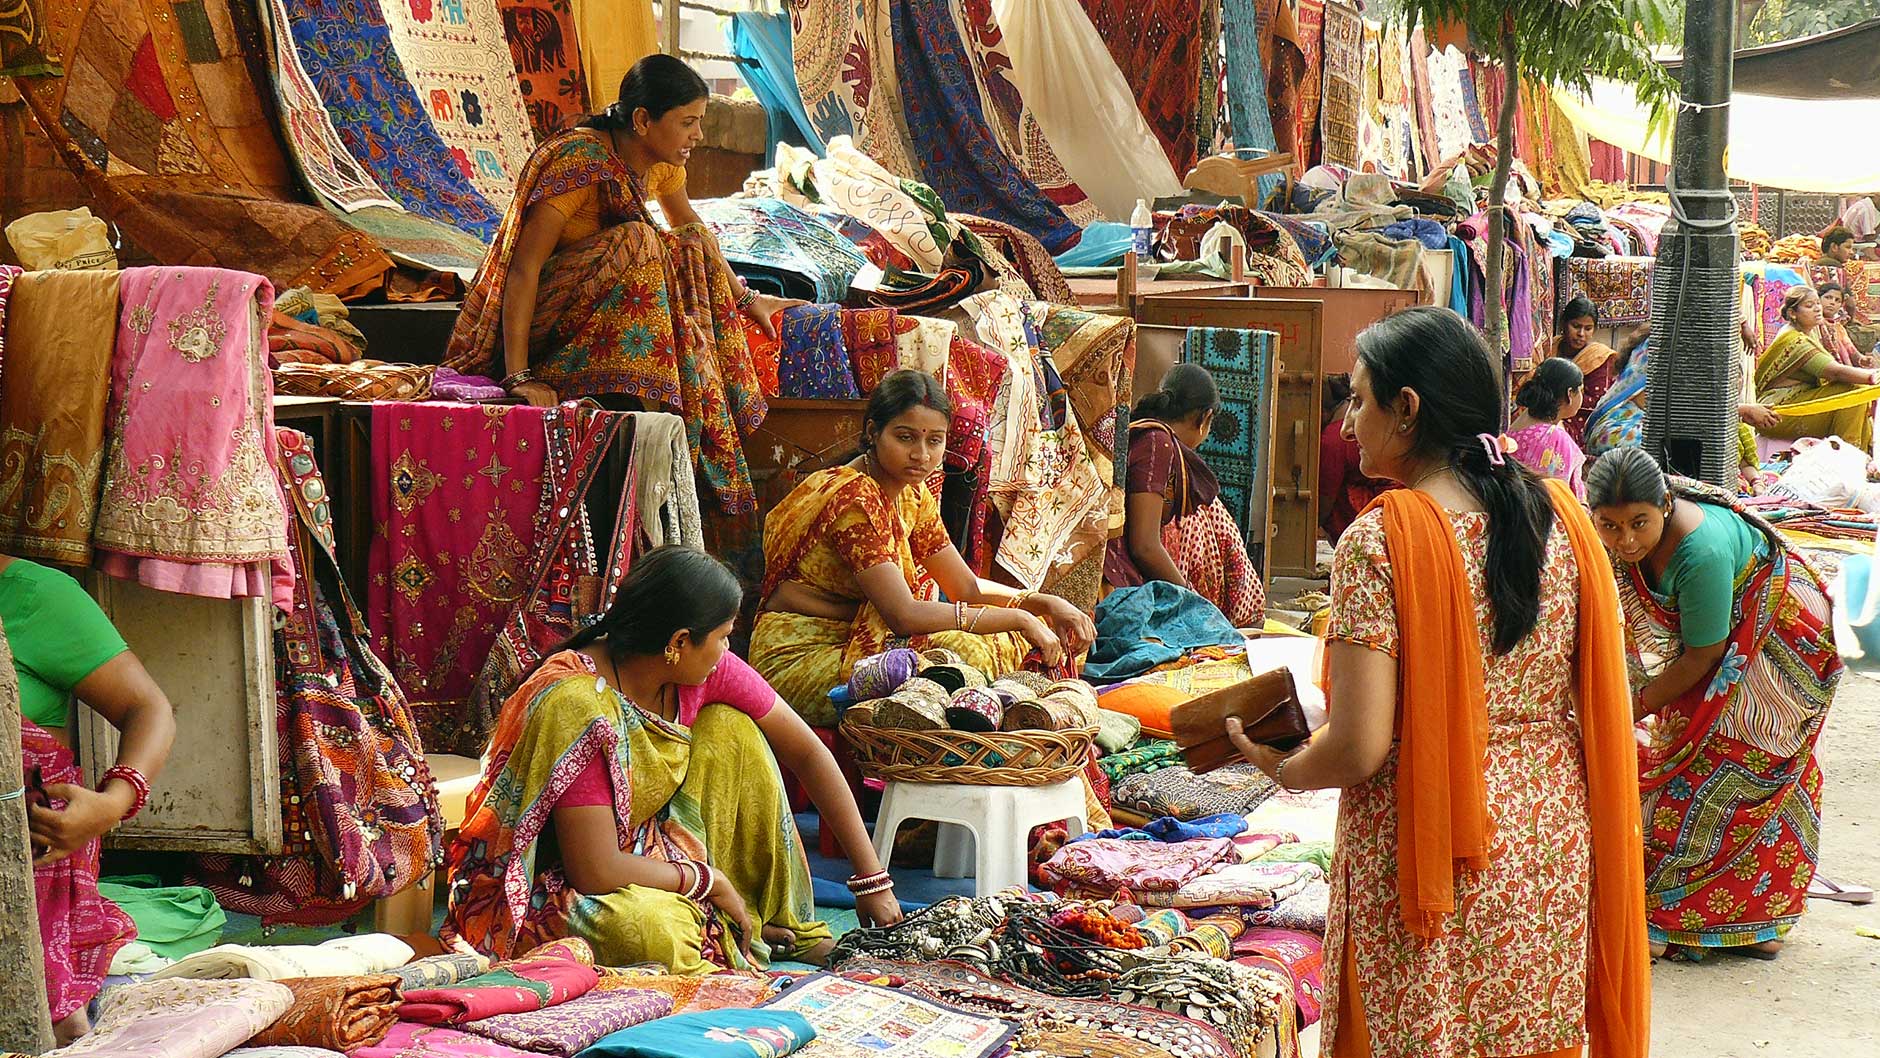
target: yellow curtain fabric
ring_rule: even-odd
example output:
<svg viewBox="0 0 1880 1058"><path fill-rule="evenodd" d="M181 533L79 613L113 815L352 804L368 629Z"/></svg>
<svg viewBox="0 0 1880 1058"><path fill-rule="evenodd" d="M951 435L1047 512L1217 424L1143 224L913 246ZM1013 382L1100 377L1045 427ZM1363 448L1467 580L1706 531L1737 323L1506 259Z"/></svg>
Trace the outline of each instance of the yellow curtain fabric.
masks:
<svg viewBox="0 0 1880 1058"><path fill-rule="evenodd" d="M582 62L589 87L590 109L597 112L617 99L620 82L629 68L640 59L659 50L659 40L652 0L572 0Z"/></svg>

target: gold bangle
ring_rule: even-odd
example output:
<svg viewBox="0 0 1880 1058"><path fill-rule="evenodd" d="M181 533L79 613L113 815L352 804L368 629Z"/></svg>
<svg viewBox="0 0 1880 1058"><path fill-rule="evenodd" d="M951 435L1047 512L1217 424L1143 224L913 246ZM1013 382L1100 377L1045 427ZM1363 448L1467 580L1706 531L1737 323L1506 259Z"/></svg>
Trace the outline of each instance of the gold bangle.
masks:
<svg viewBox="0 0 1880 1058"><path fill-rule="evenodd" d="M980 606L973 614L971 619L964 630L969 633L975 632L978 621L981 619L986 611L986 607Z"/></svg>
<svg viewBox="0 0 1880 1058"><path fill-rule="evenodd" d="M1033 590L1023 590L1012 601L1009 605L1010 608L1018 609L1022 608L1025 601L1038 593Z"/></svg>

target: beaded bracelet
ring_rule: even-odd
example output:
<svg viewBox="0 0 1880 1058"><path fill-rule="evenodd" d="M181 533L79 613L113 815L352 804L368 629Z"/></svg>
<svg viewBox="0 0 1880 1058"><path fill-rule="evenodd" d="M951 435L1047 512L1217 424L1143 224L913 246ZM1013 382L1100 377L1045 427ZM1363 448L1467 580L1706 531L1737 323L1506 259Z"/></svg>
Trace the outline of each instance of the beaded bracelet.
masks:
<svg viewBox="0 0 1880 1058"><path fill-rule="evenodd" d="M133 806L122 816L121 821L127 821L140 813L147 803L150 795L150 787L147 778L135 768L122 765L115 765L106 771L100 781L99 788L100 792L113 779L121 779L133 788L134 794Z"/></svg>
<svg viewBox="0 0 1880 1058"><path fill-rule="evenodd" d="M736 300L736 306L740 311L748 309L756 300L759 295L746 284Z"/></svg>

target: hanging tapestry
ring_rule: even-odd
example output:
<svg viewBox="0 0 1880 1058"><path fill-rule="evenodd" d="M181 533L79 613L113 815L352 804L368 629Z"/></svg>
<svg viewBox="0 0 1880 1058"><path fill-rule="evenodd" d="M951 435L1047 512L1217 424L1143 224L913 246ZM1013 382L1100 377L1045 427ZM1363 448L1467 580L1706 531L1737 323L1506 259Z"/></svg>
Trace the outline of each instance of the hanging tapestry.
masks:
<svg viewBox="0 0 1880 1058"><path fill-rule="evenodd" d="M838 137L850 137L855 147L897 176L916 176L899 83L889 0L792 0L794 62L802 101L819 136L829 146Z"/></svg>
<svg viewBox="0 0 1880 1058"><path fill-rule="evenodd" d="M45 22L40 10L42 0L16 0L0 10L0 76L18 76L61 75L63 71L59 63L49 55Z"/></svg>
<svg viewBox="0 0 1880 1058"><path fill-rule="evenodd" d="M252 7L223 0L193 0L177 5L157 0L62 0L43 9L50 52L70 74L15 81L40 130L92 195L97 212L120 227L131 242L159 261L219 266L264 275L281 288L304 286L325 292L352 293L375 287L391 264L370 239L302 201L302 193L275 137L251 63L264 66Z"/></svg>
<svg viewBox="0 0 1880 1058"><path fill-rule="evenodd" d="M1485 119L1475 76L1469 60L1458 53L1452 60L1457 68L1458 80L1463 99L1464 109L1473 143L1493 143L1495 138L1490 135Z"/></svg>
<svg viewBox="0 0 1880 1058"><path fill-rule="evenodd" d="M1431 50L1427 62L1437 164L1451 160L1469 147L1473 141L1461 86L1463 64L1460 54L1452 48L1445 51Z"/></svg>
<svg viewBox="0 0 1880 1058"><path fill-rule="evenodd" d="M498 213L515 194L517 180L536 143L505 36L507 26L494 0L388 0L379 5L395 53L432 124L460 172Z"/></svg>
<svg viewBox="0 0 1880 1058"><path fill-rule="evenodd" d="M1264 496L1256 513L1254 491L1271 456L1276 378L1273 371L1276 336L1273 332L1234 329L1194 328L1186 333L1184 361L1205 367L1215 379L1221 397L1210 434L1198 450L1220 482L1220 500L1241 530L1243 541L1251 548L1265 541Z"/></svg>
<svg viewBox="0 0 1880 1058"><path fill-rule="evenodd" d="M1362 88L1364 23L1357 9L1335 1L1325 7L1322 115L1323 163L1356 169L1360 161L1360 127L1363 103Z"/></svg>
<svg viewBox="0 0 1880 1058"><path fill-rule="evenodd" d="M536 544L535 522L543 492L546 442L545 411L527 406L384 403L373 406L371 467L373 534L369 558L368 613L375 653L386 660L411 702L426 749L479 756L484 746L467 722L467 701L504 619L529 586L524 582Z"/></svg>
<svg viewBox="0 0 1880 1058"><path fill-rule="evenodd" d="M1296 134L1300 93L1304 62L1298 19L1292 0L1256 0L1257 44L1265 79L1264 87L1270 124L1274 130L1276 150L1294 154L1296 163L1302 162L1297 153ZM1224 9L1224 25L1232 29L1232 19ZM1300 163L1297 172L1303 172L1306 166Z"/></svg>
<svg viewBox="0 0 1880 1058"><path fill-rule="evenodd" d="M269 43L273 75L273 96L280 114L283 139L306 186L318 200L346 212L376 206L400 209L363 165L354 158L339 135L294 46L283 0L268 0L260 9Z"/></svg>
<svg viewBox="0 0 1880 1058"><path fill-rule="evenodd" d="M1437 146L1431 78L1430 53L1422 29L1419 25L1411 32L1409 48L1409 91L1415 111L1417 144L1416 148L1422 158L1421 173L1427 176L1445 159Z"/></svg>
<svg viewBox="0 0 1880 1058"><path fill-rule="evenodd" d="M1028 297L1063 305L1077 305L1077 300L1055 259L1037 239L1005 223L967 214L954 214L955 219L1010 262L1029 289Z"/></svg>
<svg viewBox="0 0 1880 1058"><path fill-rule="evenodd" d="M918 172L909 174L925 180L938 194L947 207L1004 221L1039 238L1048 249L1058 253L1074 244L1082 234L1057 205L1043 195L999 145L981 107L980 96L963 42L954 2L941 3L934 0L893 0L891 7L897 71Z"/></svg>
<svg viewBox="0 0 1880 1058"><path fill-rule="evenodd" d="M726 259L741 276L782 297L824 303L842 302L847 296L851 280L871 262L856 244L818 217L776 198L726 198L695 201L693 207L713 232Z"/></svg>
<svg viewBox="0 0 1880 1058"><path fill-rule="evenodd" d="M276 475L272 392L264 340L275 292L260 276L226 270L167 266L123 271L102 486L94 532L95 564L106 572L158 590L214 598L262 597L284 607L291 603L291 581L275 576L274 566L287 560L287 517Z"/></svg>
<svg viewBox="0 0 1880 1058"><path fill-rule="evenodd" d="M380 186L406 209L489 239L502 215L472 184L474 169L468 156L458 157L442 137L393 45L393 33L376 0L282 0L295 46L337 132L354 158L365 164ZM417 0L429 9L430 0Z"/></svg>
<svg viewBox="0 0 1880 1058"><path fill-rule="evenodd" d="M590 109L589 90L581 62L575 17L569 0L496 0L523 104L526 108L536 140L545 139L569 127ZM602 93L613 101L612 85Z"/></svg>
<svg viewBox="0 0 1880 1058"><path fill-rule="evenodd" d="M1256 10L1256 0L1223 0L1223 14L1226 60L1226 86L1233 143L1236 148L1251 148L1271 152L1278 147L1267 97L1267 77L1260 44L1261 36ZM1262 178L1263 195L1267 178Z"/></svg>
<svg viewBox="0 0 1880 1058"><path fill-rule="evenodd" d="M1574 296L1585 295L1596 306L1601 324L1628 324L1649 320L1651 316L1651 292L1654 257L1610 257L1602 259L1572 257L1567 259L1567 280L1559 289L1557 299L1560 308Z"/></svg>
<svg viewBox="0 0 1880 1058"><path fill-rule="evenodd" d="M1220 122L1220 110L1225 101L1223 92L1224 78L1219 43L1222 38L1222 4L1212 0L1202 7L1199 39L1210 43L1198 49L1201 62L1197 90L1197 108L1194 116L1198 159L1218 153L1227 146Z"/></svg>
<svg viewBox="0 0 1880 1058"><path fill-rule="evenodd" d="M410 706L389 670L367 645L367 629L340 574L327 488L308 437L291 429L277 428L279 478L295 514L288 537L295 577L293 601L274 632L284 846L279 857L200 856L191 875L212 890L222 906L263 918L264 925L287 923L315 926L343 921L378 899L388 897L426 878L442 861L443 821Z"/></svg>
<svg viewBox="0 0 1880 1058"><path fill-rule="evenodd" d="M1296 19L1298 43L1302 56L1302 71L1298 80L1297 103L1294 124L1294 152L1297 168L1301 172L1318 162L1324 50L1323 44L1326 0L1298 0Z"/></svg>
<svg viewBox="0 0 1880 1058"><path fill-rule="evenodd" d="M1139 108L1160 141L1177 175L1185 174L1197 163L1201 146L1196 139L1205 48L1201 31L1204 5L1203 0L1082 0L1082 5L1116 63L1127 78Z"/></svg>

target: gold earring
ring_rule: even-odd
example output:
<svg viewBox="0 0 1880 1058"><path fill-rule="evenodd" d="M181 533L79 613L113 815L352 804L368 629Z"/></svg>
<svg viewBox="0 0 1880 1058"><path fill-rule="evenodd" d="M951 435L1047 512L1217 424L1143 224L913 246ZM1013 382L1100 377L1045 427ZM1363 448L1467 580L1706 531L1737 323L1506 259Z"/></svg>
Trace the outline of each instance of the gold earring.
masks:
<svg viewBox="0 0 1880 1058"><path fill-rule="evenodd" d="M678 648L673 645L669 645L664 653L664 659L668 666L675 666L679 663L680 654Z"/></svg>

